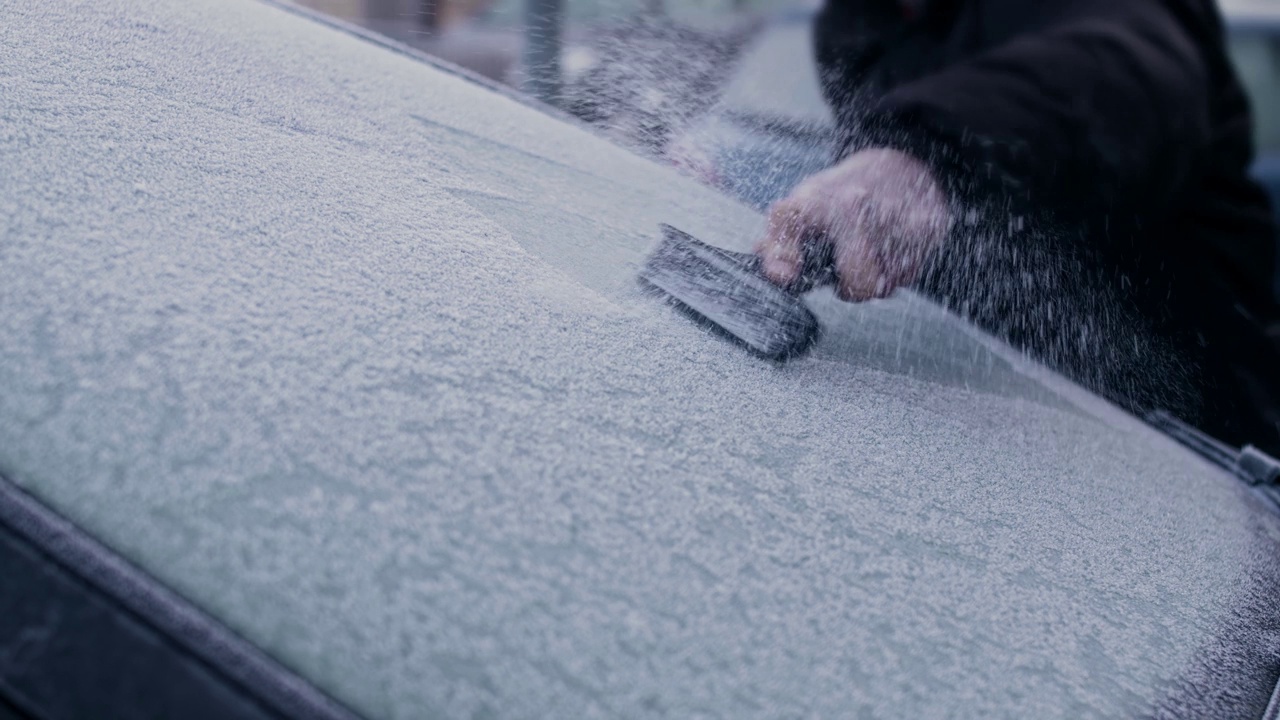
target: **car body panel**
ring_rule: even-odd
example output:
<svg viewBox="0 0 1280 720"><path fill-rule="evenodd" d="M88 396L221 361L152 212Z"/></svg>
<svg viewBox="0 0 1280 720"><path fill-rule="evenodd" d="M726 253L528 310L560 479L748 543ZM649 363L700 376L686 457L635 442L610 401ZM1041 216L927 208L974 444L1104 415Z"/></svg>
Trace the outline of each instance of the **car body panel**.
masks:
<svg viewBox="0 0 1280 720"><path fill-rule="evenodd" d="M1273 27L1280 23L1280 7L1272 0L1218 0L1218 5L1229 27L1241 29L1259 25L1268 25Z"/></svg>
<svg viewBox="0 0 1280 720"><path fill-rule="evenodd" d="M296 720L353 720L356 716L116 554L0 476L0 579L0 685L0 720L104 718L185 718L211 720L289 718Z"/></svg>
<svg viewBox="0 0 1280 720"><path fill-rule="evenodd" d="M1280 70L1280 7L1273 3L1256 1L1242 3L1230 2L1223 5L1228 25L1229 52L1251 101L1257 158L1251 170L1252 174L1269 194L1273 210L1280 218ZM1277 264L1274 288L1275 297L1280 301L1280 235L1277 239Z"/></svg>
<svg viewBox="0 0 1280 720"><path fill-rule="evenodd" d="M320 688L368 717L470 717L964 715L1116 716L1212 699L1234 713L1261 712L1273 687L1275 630L1259 620L1259 598L1274 598L1280 522L1246 487L1156 432L911 294L854 307L820 295L811 301L828 332L810 357L781 367L752 358L638 291L633 276L665 221L723 247L746 248L760 228L759 214L580 129L406 56L251 0L104 0L52 3L6 5L0 39L8 54L0 116L0 268L0 472Z"/></svg>

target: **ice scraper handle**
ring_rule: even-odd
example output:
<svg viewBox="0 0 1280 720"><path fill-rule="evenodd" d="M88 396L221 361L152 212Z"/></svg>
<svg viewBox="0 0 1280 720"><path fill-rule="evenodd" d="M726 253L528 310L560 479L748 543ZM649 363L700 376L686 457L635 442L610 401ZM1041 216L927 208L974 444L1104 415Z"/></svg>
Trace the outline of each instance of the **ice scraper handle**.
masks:
<svg viewBox="0 0 1280 720"><path fill-rule="evenodd" d="M802 294L818 287L835 284L837 279L835 271L833 244L824 238L818 237L805 241L802 250L803 254L801 270L794 281L787 286L788 291L797 294Z"/></svg>

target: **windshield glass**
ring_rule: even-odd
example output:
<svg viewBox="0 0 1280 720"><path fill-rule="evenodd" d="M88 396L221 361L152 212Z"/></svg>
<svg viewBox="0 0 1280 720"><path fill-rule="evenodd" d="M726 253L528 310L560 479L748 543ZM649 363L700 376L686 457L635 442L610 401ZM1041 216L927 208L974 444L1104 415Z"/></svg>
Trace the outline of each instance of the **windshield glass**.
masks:
<svg viewBox="0 0 1280 720"><path fill-rule="evenodd" d="M1238 627L1280 571L1279 527L1234 480L1128 416L910 292L853 307L821 292L809 301L827 334L804 360L782 366L752 357L639 290L635 276L664 221L720 247L747 250L762 230L760 213L579 127L385 47L256 0L102 0L5 8L0 191L0 472L306 678L369 718L457 717L987 715L1102 717L1151 714L1177 692L1203 696L1229 671L1250 702L1264 683L1243 643L1268 637Z"/></svg>
<svg viewBox="0 0 1280 720"><path fill-rule="evenodd" d="M1236 33L1229 41L1229 51L1251 101L1254 121L1255 140L1258 152L1263 154L1280 153L1280 32L1272 33L1257 31Z"/></svg>

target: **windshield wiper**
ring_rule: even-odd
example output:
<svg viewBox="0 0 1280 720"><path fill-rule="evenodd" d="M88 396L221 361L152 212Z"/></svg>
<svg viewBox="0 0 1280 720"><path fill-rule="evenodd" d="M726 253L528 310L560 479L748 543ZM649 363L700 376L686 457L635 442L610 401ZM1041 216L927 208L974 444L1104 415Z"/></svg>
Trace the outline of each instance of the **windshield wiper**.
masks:
<svg viewBox="0 0 1280 720"><path fill-rule="evenodd" d="M1210 436L1163 410L1156 410L1148 413L1145 418L1147 422L1211 462L1233 474L1250 485L1280 485L1280 461L1250 444L1237 449Z"/></svg>

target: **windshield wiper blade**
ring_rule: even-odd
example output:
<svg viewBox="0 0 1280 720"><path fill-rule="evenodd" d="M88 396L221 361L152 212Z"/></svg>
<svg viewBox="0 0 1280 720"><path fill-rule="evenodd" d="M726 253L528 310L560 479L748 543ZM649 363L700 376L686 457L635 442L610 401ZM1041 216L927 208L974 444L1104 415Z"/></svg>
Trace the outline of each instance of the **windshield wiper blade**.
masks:
<svg viewBox="0 0 1280 720"><path fill-rule="evenodd" d="M1280 461L1250 444L1238 449L1212 437L1163 410L1148 412L1145 418L1147 422L1203 457L1251 485L1280 485Z"/></svg>

